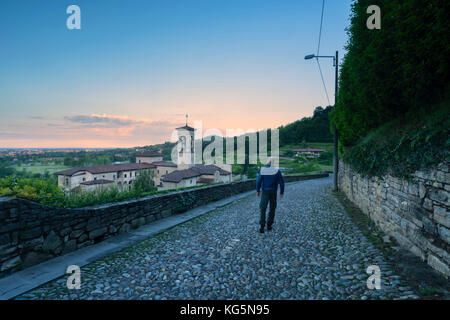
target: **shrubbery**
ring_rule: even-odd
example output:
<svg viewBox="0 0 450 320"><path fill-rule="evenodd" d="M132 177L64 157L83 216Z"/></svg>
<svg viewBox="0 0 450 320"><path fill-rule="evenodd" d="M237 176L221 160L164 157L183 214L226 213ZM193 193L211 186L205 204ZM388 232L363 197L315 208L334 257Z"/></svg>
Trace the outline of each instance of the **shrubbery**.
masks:
<svg viewBox="0 0 450 320"><path fill-rule="evenodd" d="M44 205L58 207L75 208L98 205L108 203L137 199L158 193L168 193L178 191L187 190L204 186L217 184L219 183L213 183L202 185L169 190L159 191L152 184L141 180L146 180L150 173L142 173L134 182L130 190L120 191L116 185L101 188L91 191L85 191L77 189L67 193L57 186L56 179L45 179L27 178L8 176L10 177L0 178L0 197L15 197L22 198L38 202Z"/></svg>
<svg viewBox="0 0 450 320"><path fill-rule="evenodd" d="M79 207L83 207L97 205L107 203L124 201L133 199L137 199L143 197L157 193L157 189L150 191L143 191L140 189L132 187L128 192L128 190L120 191L117 186L107 186L109 187L100 188L93 191L82 191L72 192L66 196L65 200L64 207L74 208Z"/></svg>
<svg viewBox="0 0 450 320"><path fill-rule="evenodd" d="M0 197L11 196L23 198L35 201L45 205L63 206L67 198L63 191L58 187L54 179L21 178L19 177L8 176L0 179Z"/></svg>
<svg viewBox="0 0 450 320"><path fill-rule="evenodd" d="M156 190L153 180L154 176L150 170L142 170L138 173L138 177L133 181L132 189L133 189L137 192L152 192Z"/></svg>
<svg viewBox="0 0 450 320"><path fill-rule="evenodd" d="M320 154L320 156L316 159L317 163L324 165L332 165L333 163L333 153L331 152L324 152Z"/></svg>
<svg viewBox="0 0 450 320"><path fill-rule="evenodd" d="M313 162L309 162L309 163L304 164L297 167L293 168L286 172L286 173L293 174L301 173L302 174L316 172L321 170L321 168L319 164Z"/></svg>
<svg viewBox="0 0 450 320"><path fill-rule="evenodd" d="M25 178L9 176L0 179L0 197L8 196L22 198L38 202L44 205L60 207L70 207L68 208L91 206L106 203L135 199L157 193L156 187L145 185L145 183L138 183L129 190L121 191L115 186L104 187L93 191L86 191L78 190L67 193L58 187L55 179L47 179ZM140 180L138 176L135 182ZM141 179L145 179L144 174Z"/></svg>

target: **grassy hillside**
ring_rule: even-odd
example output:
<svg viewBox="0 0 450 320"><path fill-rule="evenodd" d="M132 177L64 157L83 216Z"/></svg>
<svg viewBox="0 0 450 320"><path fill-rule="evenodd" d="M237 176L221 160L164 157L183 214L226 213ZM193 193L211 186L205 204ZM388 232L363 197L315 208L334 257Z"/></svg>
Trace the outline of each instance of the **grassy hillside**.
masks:
<svg viewBox="0 0 450 320"><path fill-rule="evenodd" d="M419 110L387 123L372 131L346 152L343 156L344 160L349 163L359 172L363 174L380 176L387 173L404 178L418 169L429 167L444 161L450 161L450 103L446 102L440 105L435 111Z"/></svg>
<svg viewBox="0 0 450 320"><path fill-rule="evenodd" d="M332 153L333 152L334 144L332 143L312 142L309 142L305 143L289 144L280 146L280 156L289 156L290 152L291 151L295 149L302 148L314 148L323 149L327 151Z"/></svg>
<svg viewBox="0 0 450 320"><path fill-rule="evenodd" d="M333 171L333 150L334 146L333 143L311 142L309 143L305 143L291 144L280 146L280 168L287 169L286 173L315 173L325 171ZM293 154L293 150L298 148L314 148L323 149L327 151L318 158L313 158L309 159L294 157Z"/></svg>
<svg viewBox="0 0 450 320"><path fill-rule="evenodd" d="M44 164L32 165L26 165L26 164L18 166L11 166L17 171L21 171L25 170L31 174L45 174L46 171L50 174L52 174L59 171L65 170L70 168L70 167L62 165L58 165L49 163L49 164L42 165Z"/></svg>

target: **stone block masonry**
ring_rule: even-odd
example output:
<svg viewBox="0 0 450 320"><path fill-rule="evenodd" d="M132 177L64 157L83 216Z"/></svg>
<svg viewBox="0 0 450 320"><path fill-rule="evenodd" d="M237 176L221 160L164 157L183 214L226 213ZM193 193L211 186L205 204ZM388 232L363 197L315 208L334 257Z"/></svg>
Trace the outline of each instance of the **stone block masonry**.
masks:
<svg viewBox="0 0 450 320"><path fill-rule="evenodd" d="M0 198L0 277L52 258L102 241L108 238L174 214L237 194L255 189L255 179L238 182L208 186L165 194L157 194L139 199L90 207L73 209L49 207L30 201L18 198ZM326 174L285 176L285 182L290 182L327 177Z"/></svg>
<svg viewBox="0 0 450 320"><path fill-rule="evenodd" d="M435 167L425 170L416 171L409 180L386 175L380 178L376 177L362 177L347 164L341 161L339 175L339 188L346 194L348 198L376 223L384 232L396 239L399 244L419 257L429 265L447 278L450 278L450 168L449 163L442 163Z"/></svg>

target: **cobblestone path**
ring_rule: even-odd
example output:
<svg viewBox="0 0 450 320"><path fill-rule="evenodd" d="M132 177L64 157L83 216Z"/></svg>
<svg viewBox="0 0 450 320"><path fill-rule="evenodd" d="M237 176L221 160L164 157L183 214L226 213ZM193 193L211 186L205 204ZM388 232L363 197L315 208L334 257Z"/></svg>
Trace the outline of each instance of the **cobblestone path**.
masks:
<svg viewBox="0 0 450 320"><path fill-rule="evenodd" d="M341 205L331 192L331 178L287 184L285 197L279 202L273 231L262 234L258 233L258 199L253 195L176 227L131 247L81 268L81 290L70 290L66 288L66 277L55 280L18 297L22 299L397 299L418 298L402 279L384 259L382 253L371 244L353 223ZM381 290L368 290L366 283L368 276L366 270L369 265L378 265L381 269Z"/></svg>

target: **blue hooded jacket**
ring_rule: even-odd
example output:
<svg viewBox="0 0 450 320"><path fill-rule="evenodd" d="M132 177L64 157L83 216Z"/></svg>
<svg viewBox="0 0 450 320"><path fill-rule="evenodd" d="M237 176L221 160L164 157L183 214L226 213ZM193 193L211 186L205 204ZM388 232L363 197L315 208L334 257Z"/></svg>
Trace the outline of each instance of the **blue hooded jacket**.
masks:
<svg viewBox="0 0 450 320"><path fill-rule="evenodd" d="M284 181L281 172L277 168L267 165L266 167L262 167L259 171L256 183L256 188L257 192L260 192L261 187L263 191L277 191L279 183L280 187L280 194L284 194Z"/></svg>

